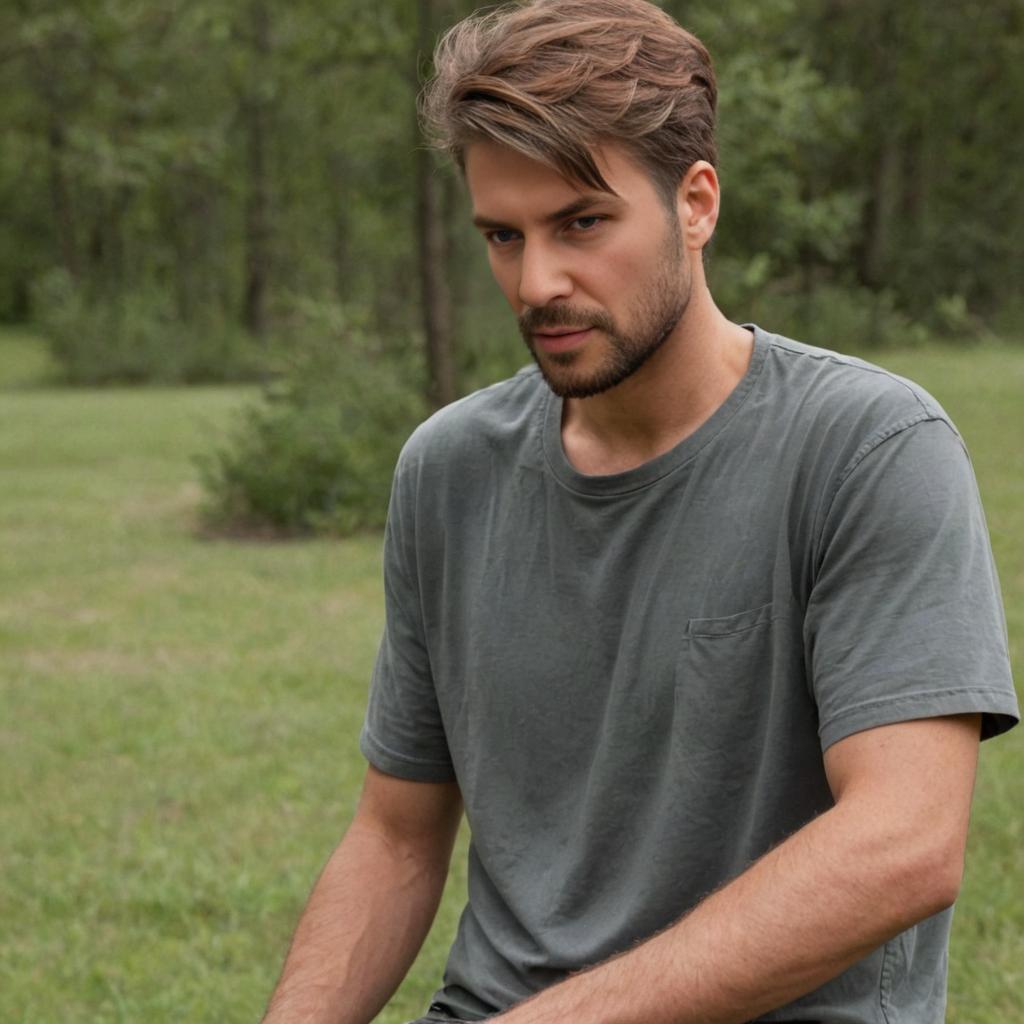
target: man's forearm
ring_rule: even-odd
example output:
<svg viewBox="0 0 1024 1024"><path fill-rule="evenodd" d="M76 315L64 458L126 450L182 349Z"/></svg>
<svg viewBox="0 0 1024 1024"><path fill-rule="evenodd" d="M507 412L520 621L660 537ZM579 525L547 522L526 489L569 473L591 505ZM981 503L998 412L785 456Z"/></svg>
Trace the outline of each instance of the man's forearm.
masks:
<svg viewBox="0 0 1024 1024"><path fill-rule="evenodd" d="M572 977L496 1018L503 1024L564 1024L565 1020L586 1024L692 1024L731 1024L748 1021L811 990L849 966L885 938L876 907L834 868L818 862L819 836L830 824L820 818L668 929L626 953Z"/></svg>
<svg viewBox="0 0 1024 1024"><path fill-rule="evenodd" d="M942 750L959 751L961 769L938 781L926 802L914 803L903 786L876 787L853 781L849 795L769 853L671 927L629 951L571 977L495 1018L497 1024L743 1024L820 986L891 937L953 902L959 883L977 738L977 720L903 725L897 757L887 752L885 736L861 744L860 758L872 755L898 779L898 762L919 760L918 772L925 776ZM931 752L913 742L917 733L933 738Z"/></svg>
<svg viewBox="0 0 1024 1024"><path fill-rule="evenodd" d="M424 861L378 832L354 823L328 862L311 895L298 926L286 962L263 1024L365 1024L373 1018L398 986L415 957L432 922L444 884L447 860Z"/></svg>

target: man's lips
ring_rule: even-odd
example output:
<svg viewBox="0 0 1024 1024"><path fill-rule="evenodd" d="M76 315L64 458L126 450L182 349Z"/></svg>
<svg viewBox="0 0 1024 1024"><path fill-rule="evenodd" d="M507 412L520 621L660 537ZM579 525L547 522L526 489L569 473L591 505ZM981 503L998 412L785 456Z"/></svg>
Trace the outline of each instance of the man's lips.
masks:
<svg viewBox="0 0 1024 1024"><path fill-rule="evenodd" d="M567 351L581 344L594 328L587 327L578 329L560 329L534 332L533 337L535 341L545 352L552 353Z"/></svg>

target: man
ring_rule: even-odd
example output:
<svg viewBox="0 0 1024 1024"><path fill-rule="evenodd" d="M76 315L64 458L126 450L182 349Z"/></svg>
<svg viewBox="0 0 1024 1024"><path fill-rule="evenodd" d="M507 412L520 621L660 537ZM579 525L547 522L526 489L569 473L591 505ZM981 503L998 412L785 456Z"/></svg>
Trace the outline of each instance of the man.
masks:
<svg viewBox="0 0 1024 1024"><path fill-rule="evenodd" d="M1018 720L997 585L971 468L958 434L930 395L879 368L728 321L712 303L701 261L720 209L714 145L715 80L704 46L645 0L544 0L463 21L441 43L424 107L431 128L461 166L495 277L517 317L537 366L442 410L410 438L396 472L385 550L387 618L361 744L370 764L357 814L309 899L266 1021L369 1022L397 986L425 936L440 896L463 805L472 831L468 902L429 1021L492 1017L507 1024L675 1024L754 1021L942 1021L950 909L959 887L978 743Z"/></svg>

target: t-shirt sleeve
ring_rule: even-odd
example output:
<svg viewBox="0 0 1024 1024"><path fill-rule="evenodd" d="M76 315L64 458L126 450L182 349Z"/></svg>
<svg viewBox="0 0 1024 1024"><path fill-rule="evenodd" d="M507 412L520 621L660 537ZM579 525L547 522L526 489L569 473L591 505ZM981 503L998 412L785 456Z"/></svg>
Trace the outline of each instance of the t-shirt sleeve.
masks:
<svg viewBox="0 0 1024 1024"><path fill-rule="evenodd" d="M435 782L451 781L455 778L435 690L424 628L416 553L415 483L400 461L393 485L384 544L385 626L371 680L369 700L359 745L368 762L385 773L414 781Z"/></svg>
<svg viewBox="0 0 1024 1024"><path fill-rule="evenodd" d="M960 438L944 419L927 419L882 436L857 453L845 469L822 520L813 583L804 624L810 683L818 707L821 748L864 729L911 719L975 712L983 713L983 739L1008 730L1020 719L1011 675L1004 614L985 521L970 461Z"/></svg>

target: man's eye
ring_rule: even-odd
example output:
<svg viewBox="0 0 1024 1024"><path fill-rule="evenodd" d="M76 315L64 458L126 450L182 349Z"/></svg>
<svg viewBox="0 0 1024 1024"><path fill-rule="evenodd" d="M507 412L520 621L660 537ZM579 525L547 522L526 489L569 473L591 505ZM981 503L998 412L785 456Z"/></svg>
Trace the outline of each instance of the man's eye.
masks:
<svg viewBox="0 0 1024 1024"><path fill-rule="evenodd" d="M486 233L486 237L488 242L499 246L506 245L516 240L518 233L510 229L497 229Z"/></svg>
<svg viewBox="0 0 1024 1024"><path fill-rule="evenodd" d="M587 231L591 230L604 219L596 214L575 218L570 224L574 229L582 231Z"/></svg>

